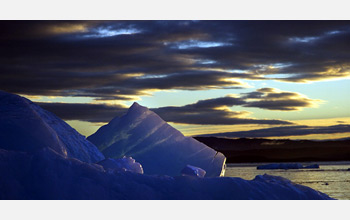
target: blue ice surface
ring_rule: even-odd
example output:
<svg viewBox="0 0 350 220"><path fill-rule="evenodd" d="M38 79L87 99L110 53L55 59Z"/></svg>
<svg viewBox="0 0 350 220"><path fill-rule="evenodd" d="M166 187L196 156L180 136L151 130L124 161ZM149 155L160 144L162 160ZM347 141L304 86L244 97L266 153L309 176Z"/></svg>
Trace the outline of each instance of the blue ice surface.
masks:
<svg viewBox="0 0 350 220"><path fill-rule="evenodd" d="M221 153L216 151L191 137L186 137L179 131L171 126L155 113L147 108L136 103L134 103L124 115L120 117L116 117L107 124L103 126L95 133L87 138L94 144L95 144L106 158L120 158L124 156L131 156L137 161L141 163L145 174L153 175L154 174L174 176L179 175L186 165L191 165L203 169L206 173L206 177L213 177L223 175L225 167L226 157Z"/></svg>
<svg viewBox="0 0 350 220"><path fill-rule="evenodd" d="M108 172L100 165L83 162L77 159L64 157L50 148L44 148L32 153L14 151L0 150L0 172L1 176L0 187L0 199L96 199L139 199L143 200L148 199L191 199L212 200L239 199L243 200L276 199L280 200L285 199L291 200L298 199L332 199L328 196L305 186L295 184L285 178L267 175L260 175L251 181L233 177L223 177L201 178L189 176L183 176L147 175L124 171L118 172Z"/></svg>
<svg viewBox="0 0 350 220"><path fill-rule="evenodd" d="M24 151L27 152L33 152L40 149L48 147L63 155L81 160L87 162L96 162L104 159L103 154L90 142L83 136L61 119L52 113L45 110L29 100L20 96L1 91L0 92L0 147L3 149Z"/></svg>

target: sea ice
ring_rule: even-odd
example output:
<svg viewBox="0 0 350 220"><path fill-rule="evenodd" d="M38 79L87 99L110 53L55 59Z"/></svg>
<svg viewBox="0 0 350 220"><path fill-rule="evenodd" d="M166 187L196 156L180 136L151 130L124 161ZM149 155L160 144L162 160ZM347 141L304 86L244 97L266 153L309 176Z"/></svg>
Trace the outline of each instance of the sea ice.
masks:
<svg viewBox="0 0 350 220"><path fill-rule="evenodd" d="M96 145L106 157L113 158L119 158L125 156L129 156L134 158L141 163L145 174L153 174L174 176L181 175L181 170L188 164L198 167L206 171L206 177L222 176L224 174L226 157L222 154L190 137L186 137L179 131L168 124L156 114L148 109L134 102L126 114L120 117L116 117L106 125L101 127L96 133L88 137L88 140Z"/></svg>
<svg viewBox="0 0 350 220"><path fill-rule="evenodd" d="M49 147L62 155L78 159L87 162L96 162L104 159L103 154L91 143L84 137L62 120L53 114L43 109L29 100L20 96L0 91L0 147L4 149L31 152L47 147Z"/></svg>
<svg viewBox="0 0 350 220"><path fill-rule="evenodd" d="M319 168L319 165L317 164L310 164L312 165L307 165L302 168L306 169L315 169Z"/></svg>
<svg viewBox="0 0 350 220"><path fill-rule="evenodd" d="M189 165L187 165L183 170L182 168L181 174L184 176L191 176L200 177L204 177L206 173L206 171L200 168Z"/></svg>
<svg viewBox="0 0 350 220"><path fill-rule="evenodd" d="M109 158L108 158L97 163L98 164L102 166L106 170L111 169L109 170L116 171L127 171L136 173L143 174L143 169L141 164L137 162L131 157L125 157L117 159Z"/></svg>
<svg viewBox="0 0 350 220"><path fill-rule="evenodd" d="M296 184L284 178L266 175L258 176L252 180L230 177L193 178L193 175L203 177L207 171L206 176L219 176L222 172L225 165L225 157L221 154L191 138L184 137L181 133L167 124L154 113L145 108L135 104L124 117L113 119L108 125L101 128L98 133L92 138L107 155L114 155L114 159L105 159L95 146L89 142L81 135L60 119L51 113L44 110L28 100L16 95L0 92L0 199L132 199L332 199L325 194L314 190L308 187ZM158 175L148 175L142 174L143 161L149 173ZM130 157L117 158L121 154L134 155L138 162ZM187 175L181 176L181 170Z"/></svg>
<svg viewBox="0 0 350 220"><path fill-rule="evenodd" d="M272 163L274 164L269 164L257 166L257 169L304 169L319 168L319 166L318 164L314 164L306 166L301 165L303 164L297 163Z"/></svg>
<svg viewBox="0 0 350 220"><path fill-rule="evenodd" d="M178 176L174 177L166 176L140 174L131 172L109 172L100 165L83 162L74 158L66 158L50 148L42 148L35 152L29 153L0 149L0 172L1 176L0 187L0 199L84 199L93 199L97 200L104 199L190 199L270 199L286 199L290 200L297 199L332 199L325 194L314 190L308 187L296 184L284 178L267 175L258 176L252 180L245 180L240 178L230 177L195 178L188 176Z"/></svg>

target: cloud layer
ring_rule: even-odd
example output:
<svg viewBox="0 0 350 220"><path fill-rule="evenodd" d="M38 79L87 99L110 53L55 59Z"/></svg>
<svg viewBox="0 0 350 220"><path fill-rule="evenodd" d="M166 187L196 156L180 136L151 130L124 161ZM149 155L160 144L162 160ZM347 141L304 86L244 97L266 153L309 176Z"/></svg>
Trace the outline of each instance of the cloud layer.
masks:
<svg viewBox="0 0 350 220"><path fill-rule="evenodd" d="M290 122L281 120L277 120L257 119L249 117L250 112L246 111L235 111L230 108L237 106L252 107L271 110L288 111L294 111L306 107L311 107L321 100L316 100L310 99L298 93L282 91L271 88L262 88L253 92L236 95L231 94L224 97L200 100L195 103L182 106L170 106L151 109L161 116L165 121L179 123L205 125L224 125L247 124L267 124L271 125L280 124L290 124ZM56 114L60 117L66 120L79 120L93 122L109 122L113 117L121 115L127 108L121 105L90 104L62 103L37 103L42 107Z"/></svg>
<svg viewBox="0 0 350 220"><path fill-rule="evenodd" d="M124 106L117 105L109 106L111 105L99 104L75 103L57 103L37 102L36 104L49 111L52 112L64 120L76 120L92 122L108 122L116 116L120 116L122 114L127 110Z"/></svg>
<svg viewBox="0 0 350 220"><path fill-rule="evenodd" d="M150 109L155 112L163 119L168 122L182 123L186 124L211 125L223 125L246 124L269 124L273 125L278 124L291 124L290 122L281 120L262 120L246 117L250 113L246 111L233 111L225 109L218 109L202 106L198 103L177 107L167 107ZM128 110L121 106L114 106L102 104L70 103L57 103L37 102L41 107L56 114L56 115L65 120L76 120L92 122L108 122L116 116L120 116Z"/></svg>
<svg viewBox="0 0 350 220"><path fill-rule="evenodd" d="M288 111L292 111L299 110L306 107L316 107L320 103L322 103L322 100L315 100L308 98L300 93L292 92L281 91L277 89L271 88L261 88L254 92L246 93L243 97L248 101L242 106L249 107L255 107L263 109L273 110Z"/></svg>
<svg viewBox="0 0 350 220"><path fill-rule="evenodd" d="M315 134L327 134L346 133L350 132L350 124L339 124L341 125L325 126L291 126L275 127L271 128L261 129L246 131L232 132L218 133L199 135L200 136L208 136L223 137L236 138L249 137L253 138L264 137L278 137L299 136Z"/></svg>
<svg viewBox="0 0 350 220"><path fill-rule="evenodd" d="M238 79L261 80L269 79L299 83L304 82L345 78L350 76L350 21L344 21L82 21L0 21L0 48L0 88L7 91L26 95L67 96L85 96L106 100L119 100L134 99L139 96L146 95L158 90L178 89L183 90L200 90L230 88L241 88L247 86ZM277 107L273 107L268 93L259 103L252 102L246 107L255 107L277 109L280 105L286 107L278 110L291 110L288 103L279 103L277 98L273 99ZM304 107L310 100L295 100L294 108Z"/></svg>

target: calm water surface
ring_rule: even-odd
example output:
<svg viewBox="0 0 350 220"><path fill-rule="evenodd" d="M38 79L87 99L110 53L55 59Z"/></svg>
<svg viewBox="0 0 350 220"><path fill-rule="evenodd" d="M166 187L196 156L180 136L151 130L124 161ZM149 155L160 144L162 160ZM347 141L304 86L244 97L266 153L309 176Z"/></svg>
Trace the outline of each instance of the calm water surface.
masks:
<svg viewBox="0 0 350 220"><path fill-rule="evenodd" d="M225 176L232 177L239 177L244 179L249 180L253 179L256 175L261 175L265 174L280 176L287 178L295 183L307 186L327 194L333 198L345 200L350 200L350 171L346 170L350 167L350 162L324 162L322 163L318 163L321 167L318 169L300 169L278 170L257 170L256 166L260 165L263 163L255 164L228 164L226 169ZM311 163L306 163L302 165L308 165Z"/></svg>

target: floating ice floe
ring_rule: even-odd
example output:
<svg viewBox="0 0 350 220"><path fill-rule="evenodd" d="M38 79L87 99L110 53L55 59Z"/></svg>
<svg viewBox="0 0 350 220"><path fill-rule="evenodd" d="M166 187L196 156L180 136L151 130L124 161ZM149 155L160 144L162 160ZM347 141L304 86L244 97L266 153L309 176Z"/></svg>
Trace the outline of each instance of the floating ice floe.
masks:
<svg viewBox="0 0 350 220"><path fill-rule="evenodd" d="M257 166L257 169L310 169L319 168L319 165L317 164L308 165L304 166L302 164L298 163L272 163L274 164L269 164Z"/></svg>
<svg viewBox="0 0 350 220"><path fill-rule="evenodd" d="M187 165L183 170L182 168L181 174L184 176L191 176L200 177L204 177L206 173L206 171L200 168L189 165Z"/></svg>

